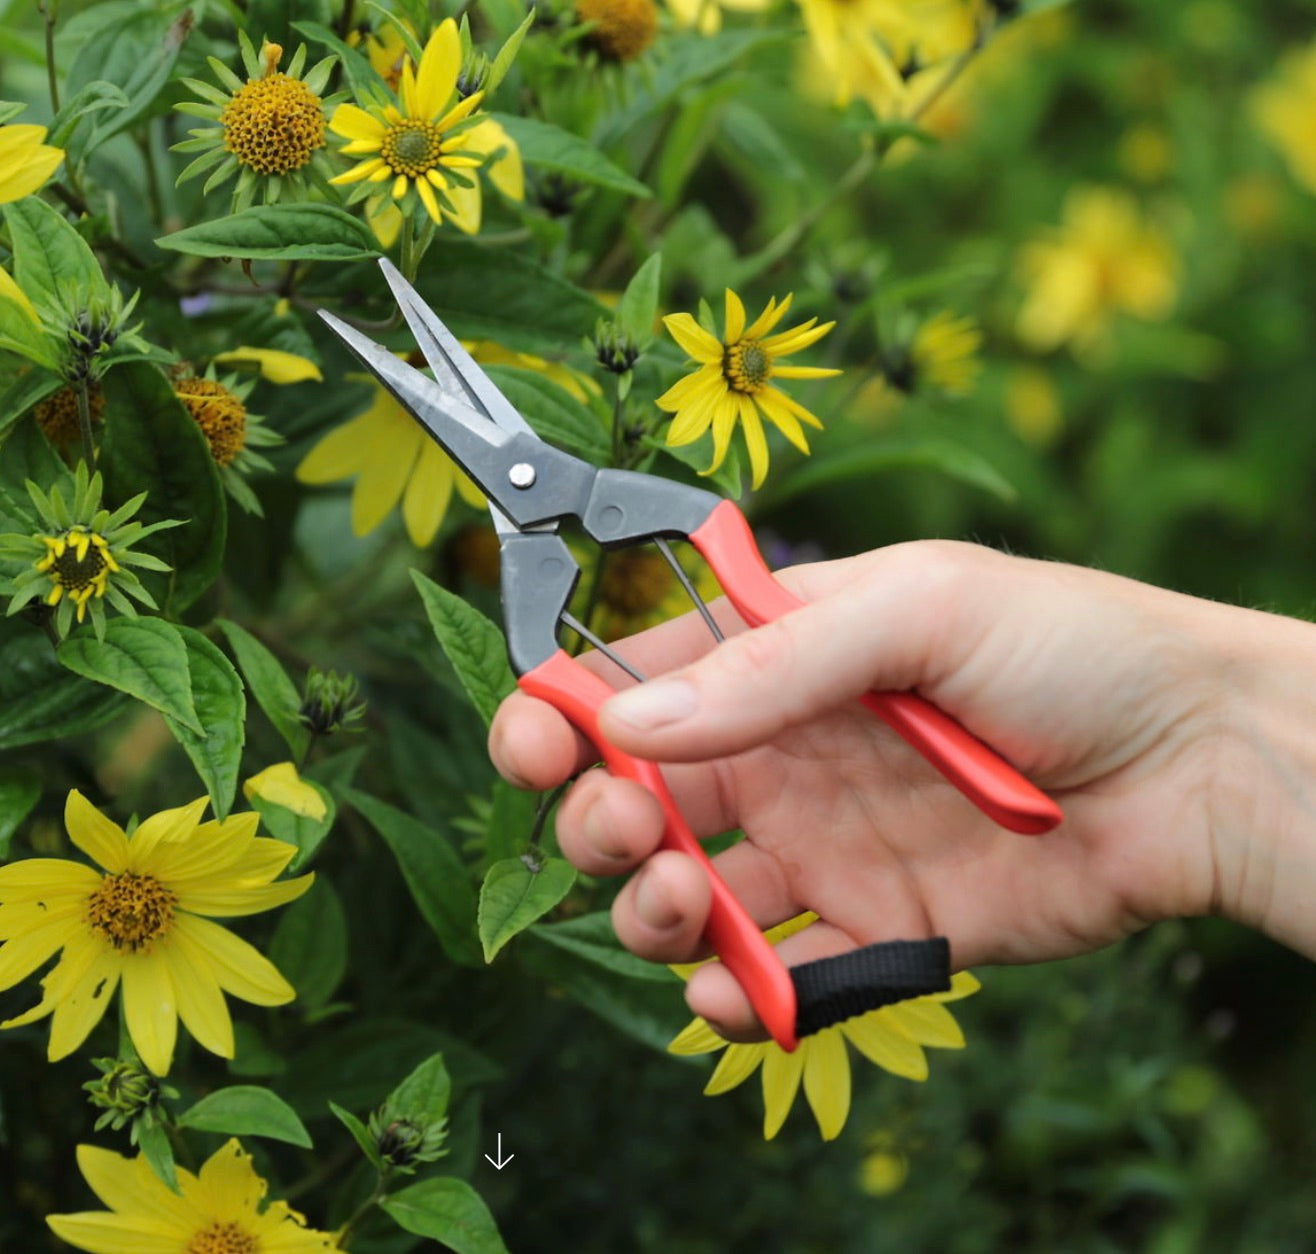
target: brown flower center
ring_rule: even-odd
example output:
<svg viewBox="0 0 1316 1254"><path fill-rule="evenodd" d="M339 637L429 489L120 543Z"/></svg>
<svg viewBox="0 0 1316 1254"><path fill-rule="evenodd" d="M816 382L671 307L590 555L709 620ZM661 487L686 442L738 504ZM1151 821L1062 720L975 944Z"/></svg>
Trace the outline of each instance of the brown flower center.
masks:
<svg viewBox="0 0 1316 1254"><path fill-rule="evenodd" d="M264 175L280 175L305 167L314 152L325 145L325 122L321 100L302 80L282 73L274 73L248 82L235 92L221 114L225 147L243 164Z"/></svg>
<svg viewBox="0 0 1316 1254"><path fill-rule="evenodd" d="M725 379L733 390L747 394L754 394L764 386L772 375L773 360L771 354L757 340L743 340L724 348L722 368Z"/></svg>
<svg viewBox="0 0 1316 1254"><path fill-rule="evenodd" d="M580 21L595 23L588 41L604 59L620 63L634 60L650 46L656 36L658 25L658 12L653 0L576 0L576 15Z"/></svg>
<svg viewBox="0 0 1316 1254"><path fill-rule="evenodd" d="M105 876L100 886L90 897L88 903L88 923L117 949L135 953L148 950L152 944L167 933L172 925L177 896L152 876L126 872ZM253 1249L257 1247L213 1245L193 1248L219 1251Z"/></svg>
<svg viewBox="0 0 1316 1254"><path fill-rule="evenodd" d="M246 1231L237 1222L221 1223L216 1222L193 1237L186 1248L185 1254L259 1254L261 1244L256 1237Z"/></svg>
<svg viewBox="0 0 1316 1254"><path fill-rule="evenodd" d="M246 409L241 400L220 383L206 379L194 378L179 381L175 386L175 392L206 435L215 462L222 467L231 464L244 447L246 430Z"/></svg>
<svg viewBox="0 0 1316 1254"><path fill-rule="evenodd" d="M382 142L380 156L394 174L416 179L421 177L441 163L443 132L433 122L410 118L388 127Z"/></svg>

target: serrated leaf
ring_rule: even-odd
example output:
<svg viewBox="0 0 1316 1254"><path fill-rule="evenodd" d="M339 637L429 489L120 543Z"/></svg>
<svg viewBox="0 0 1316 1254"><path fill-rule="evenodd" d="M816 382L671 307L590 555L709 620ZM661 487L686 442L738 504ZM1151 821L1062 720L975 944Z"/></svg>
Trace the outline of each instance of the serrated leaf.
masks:
<svg viewBox="0 0 1316 1254"><path fill-rule="evenodd" d="M92 113L109 108L122 109L127 107L129 101L123 90L112 82L95 80L86 84L62 105L52 122L46 142L55 147L67 148L70 137L79 120Z"/></svg>
<svg viewBox="0 0 1316 1254"><path fill-rule="evenodd" d="M525 164L565 174L572 179L601 186L639 198L648 198L653 194L649 188L616 165L588 141L553 124L524 116L496 113L489 115L500 124L517 146Z"/></svg>
<svg viewBox="0 0 1316 1254"><path fill-rule="evenodd" d="M236 1136L257 1136L281 1141L310 1149L313 1141L298 1115L284 1100L268 1089L255 1086L231 1086L208 1094L177 1118L180 1125L201 1131Z"/></svg>
<svg viewBox="0 0 1316 1254"><path fill-rule="evenodd" d="M227 535L227 510L222 484L206 437L173 392L172 385L158 367L144 362L119 366L103 380L108 409L98 465L105 477L107 503L124 502L143 490L149 495L135 518L147 525L166 519L182 520L184 525L157 531L136 546L170 564L171 572L160 577L144 571L141 578L167 613L177 613L193 603L213 582L221 567Z"/></svg>
<svg viewBox="0 0 1316 1254"><path fill-rule="evenodd" d="M200 736L173 717L166 715L167 724L188 755L209 792L216 819L227 818L235 797L245 734L246 702L241 680L225 655L203 634L191 628L180 626L175 629L182 637L186 650L192 697L197 716L205 731Z"/></svg>
<svg viewBox="0 0 1316 1254"><path fill-rule="evenodd" d="M346 972L348 955L347 919L342 904L331 883L321 875L307 892L283 911L269 947L268 957L297 991L297 1005L308 1011L319 1009L328 1003Z"/></svg>
<svg viewBox="0 0 1316 1254"><path fill-rule="evenodd" d="M108 620L101 640L86 625L58 645L57 657L69 670L141 700L201 737L205 735L193 701L188 654L180 629L162 619L121 617Z"/></svg>
<svg viewBox="0 0 1316 1254"><path fill-rule="evenodd" d="M486 371L539 435L550 442L596 465L606 464L611 453L608 435L597 417L591 410L549 379L530 371L504 366L487 366Z"/></svg>
<svg viewBox="0 0 1316 1254"><path fill-rule="evenodd" d="M0 622L0 651L5 661L0 670L0 751L31 744L50 743L93 731L131 707L131 698L76 675L61 665L45 634L15 619Z"/></svg>
<svg viewBox="0 0 1316 1254"><path fill-rule="evenodd" d="M617 322L639 348L643 349L653 340L659 297L662 261L662 253L654 253L636 271L623 294L617 308Z"/></svg>
<svg viewBox="0 0 1316 1254"><path fill-rule="evenodd" d="M488 727L500 702L515 688L515 680L507 660L506 647L501 630L491 621L460 597L435 583L417 570L412 570L412 576L434 633L466 692Z"/></svg>
<svg viewBox="0 0 1316 1254"><path fill-rule="evenodd" d="M442 1053L432 1055L417 1066L390 1094L384 1104L391 1117L410 1119L423 1124L432 1124L443 1118L447 1113L452 1086Z"/></svg>
<svg viewBox="0 0 1316 1254"><path fill-rule="evenodd" d="M20 767L8 767L0 771L0 861L7 858L12 837L40 799L42 788L40 776L34 771Z"/></svg>
<svg viewBox="0 0 1316 1254"><path fill-rule="evenodd" d="M447 838L404 812L358 790L348 790L343 799L360 812L382 837L394 855L415 904L449 956L455 961L470 965L479 964L479 949L475 941L476 898L469 874Z"/></svg>
<svg viewBox="0 0 1316 1254"><path fill-rule="evenodd" d="M328 1101L330 1110L349 1132L367 1159L377 1171L384 1172L386 1164L373 1137L364 1123L357 1116L332 1101Z"/></svg>
<svg viewBox="0 0 1316 1254"><path fill-rule="evenodd" d="M258 206L182 229L157 239L156 244L162 248L205 257L229 257L249 259L316 260L342 261L379 256L379 247L365 222L332 205L298 203Z"/></svg>
<svg viewBox="0 0 1316 1254"><path fill-rule="evenodd" d="M98 262L88 245L58 211L37 196L28 196L4 206L5 219L11 235L13 256L12 271L15 282L48 323L59 325L67 320L71 312L108 297L109 287Z"/></svg>
<svg viewBox="0 0 1316 1254"><path fill-rule="evenodd" d="M219 619L215 621L225 635L254 699L287 744L296 760L300 761L305 757L311 734L298 715L302 697L275 655L251 633L231 620Z"/></svg>
<svg viewBox="0 0 1316 1254"><path fill-rule="evenodd" d="M457 1254L508 1254L489 1209L475 1190L464 1181L446 1176L422 1181L382 1198L378 1204L405 1231L439 1241Z"/></svg>
<svg viewBox="0 0 1316 1254"><path fill-rule="evenodd" d="M478 928L486 963L491 962L505 944L540 918L564 898L575 883L576 871L565 859L549 857L540 859L527 855L500 860L490 867L481 888L478 912Z"/></svg>

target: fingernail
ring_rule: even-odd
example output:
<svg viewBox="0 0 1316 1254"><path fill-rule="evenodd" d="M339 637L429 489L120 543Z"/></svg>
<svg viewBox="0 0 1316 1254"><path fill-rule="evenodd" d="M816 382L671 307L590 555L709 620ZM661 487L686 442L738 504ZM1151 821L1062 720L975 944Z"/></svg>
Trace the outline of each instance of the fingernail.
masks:
<svg viewBox="0 0 1316 1254"><path fill-rule="evenodd" d="M674 907L667 894L651 873L642 873L636 888L636 910L644 923L655 930L669 931L680 919L681 915Z"/></svg>
<svg viewBox="0 0 1316 1254"><path fill-rule="evenodd" d="M638 685L619 694L608 702L608 710L617 719L641 731L653 730L687 718L695 712L697 702L694 686L685 680L660 680Z"/></svg>

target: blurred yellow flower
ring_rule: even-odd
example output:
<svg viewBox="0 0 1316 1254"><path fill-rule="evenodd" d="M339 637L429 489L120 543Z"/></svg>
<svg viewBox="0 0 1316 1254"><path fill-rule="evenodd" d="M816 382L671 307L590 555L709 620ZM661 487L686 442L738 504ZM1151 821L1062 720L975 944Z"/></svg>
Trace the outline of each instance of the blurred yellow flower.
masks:
<svg viewBox="0 0 1316 1254"><path fill-rule="evenodd" d="M575 0L575 14L580 22L593 24L586 42L606 61L624 63L637 59L652 43L658 31L658 10L653 0Z"/></svg>
<svg viewBox="0 0 1316 1254"><path fill-rule="evenodd" d="M330 121L330 130L348 141L339 151L347 155L366 158L329 181L335 184L390 184L389 191L372 196L366 210L378 237L391 240L401 223L401 203L413 192L435 225L447 219L464 232L477 233L483 213L479 175L482 166L499 190L516 200L524 197L524 177L518 148L500 125L489 117L473 121L484 95L480 91L456 100L463 53L456 23L447 18L433 32L416 67L408 57L402 64L397 102L367 110L348 102L337 107ZM358 198L368 194L368 187L353 193Z"/></svg>
<svg viewBox="0 0 1316 1254"><path fill-rule="evenodd" d="M770 420L802 453L810 451L800 422L820 429L822 425L814 414L769 383L772 378L821 378L840 374L837 369L781 365L779 360L813 344L829 332L836 323L817 324L816 317L785 332L770 334L791 306L791 294L779 303L772 297L761 315L747 328L743 302L729 287L725 292L725 327L721 340L687 313L668 315L663 320L670 334L700 367L658 397L657 406L675 414L666 436L667 444L678 447L695 442L712 427L714 442L713 459L705 474L713 472L724 462L737 421L742 426L750 457L753 487L759 487L767 475L769 452L761 418Z"/></svg>
<svg viewBox="0 0 1316 1254"><path fill-rule="evenodd" d="M1293 50L1284 55L1273 77L1255 90L1250 101L1251 116L1262 133L1285 159L1295 180L1307 190L1316 194L1316 41L1304 48Z"/></svg>
<svg viewBox="0 0 1316 1254"><path fill-rule="evenodd" d="M1121 190L1103 187L1082 187L1071 190L1064 204L1062 225L1023 247L1018 258L1018 276L1027 291L1015 325L1018 337L1028 348L1045 353L1068 343L1079 356L1090 357L1106 346L1113 316L1123 313L1144 319L1160 319L1169 315L1178 291L1178 264L1170 242L1160 230L1146 223L1133 197Z"/></svg>
<svg viewBox="0 0 1316 1254"><path fill-rule="evenodd" d="M16 201L34 193L46 183L64 159L64 150L44 144L48 129L36 124L7 124L0 127L0 204Z"/></svg>
<svg viewBox="0 0 1316 1254"><path fill-rule="evenodd" d="M667 6L679 28L697 28L702 35L715 35L722 27L722 10L733 12L762 12L772 5L773 0L667 0Z"/></svg>
<svg viewBox="0 0 1316 1254"><path fill-rule="evenodd" d="M980 984L971 973L957 972L948 991L890 1005L853 1018L801 1040L795 1052L789 1054L773 1041L750 1044L729 1043L698 1017L667 1046L671 1053L690 1055L725 1050L704 1090L705 1095L718 1095L740 1085L761 1066L765 1110L764 1137L771 1140L782 1127L801 1085L824 1140L832 1140L841 1132L848 1117L851 1100L851 1075L847 1041L876 1066L909 1079L923 1081L930 1074L924 1048L964 1048L963 1031L942 1003L962 999L978 991ZM817 915L807 912L765 933L775 943L816 921ZM700 964L673 968L685 976Z"/></svg>
<svg viewBox="0 0 1316 1254"><path fill-rule="evenodd" d="M931 386L951 395L962 396L972 391L981 370L981 362L977 355L983 340L982 332L974 318L958 316L949 310L942 310L921 324L915 333L909 351L913 387Z"/></svg>
<svg viewBox="0 0 1316 1254"><path fill-rule="evenodd" d="M1039 366L1029 364L1012 367L1005 379L1004 408L1007 425L1023 440L1034 445L1048 445L1061 430L1063 418L1059 394L1048 372Z"/></svg>
<svg viewBox="0 0 1316 1254"><path fill-rule="evenodd" d="M1155 183L1165 178L1171 167L1173 155L1169 137L1163 128L1150 123L1141 123L1129 129L1119 141L1118 156L1121 165L1130 177L1144 183Z"/></svg>
<svg viewBox="0 0 1316 1254"><path fill-rule="evenodd" d="M243 793L249 802L256 798L285 808L300 816L318 820L325 819L327 807L321 795L312 787L301 779L294 764L289 760L268 767L243 782Z"/></svg>
<svg viewBox="0 0 1316 1254"><path fill-rule="evenodd" d="M30 858L0 868L0 988L13 987L62 949L62 958L42 980L43 996L38 1006L0 1025L12 1029L52 1015L48 1057L53 1062L75 1051L101 1019L122 982L124 1024L143 1063L158 1076L168 1073L172 1061L179 1019L203 1047L225 1058L234 1056L234 1035L224 992L258 1005L273 1006L293 1000L294 990L267 959L246 942L204 916L236 916L262 912L296 899L312 885L313 875L273 883L297 851L292 844L256 836L259 815L247 813L202 823L208 798L149 816L129 836L74 790L66 800L65 823L71 841L101 869L63 858Z"/></svg>
<svg viewBox="0 0 1316 1254"><path fill-rule="evenodd" d="M177 1194L159 1178L142 1153L131 1159L101 1148L81 1144L77 1149L77 1164L96 1197L110 1210L48 1215L47 1223L57 1237L76 1248L98 1254L311 1254L339 1249L332 1235L307 1228L303 1217L282 1201L266 1202L267 1182L256 1173L252 1160L236 1139L231 1139L212 1154L196 1175L179 1166Z"/></svg>
<svg viewBox="0 0 1316 1254"><path fill-rule="evenodd" d="M254 366L266 381L278 384L289 384L306 381L322 381L322 373L316 364L305 357L285 351L247 346L217 354L211 359L214 363L241 366Z"/></svg>
<svg viewBox="0 0 1316 1254"><path fill-rule="evenodd" d="M602 392L597 382L589 376L562 363L517 350L507 348L492 341L465 341L461 343L477 362L484 365L507 366L531 371L543 375L578 401L587 402L591 395L597 396Z"/></svg>

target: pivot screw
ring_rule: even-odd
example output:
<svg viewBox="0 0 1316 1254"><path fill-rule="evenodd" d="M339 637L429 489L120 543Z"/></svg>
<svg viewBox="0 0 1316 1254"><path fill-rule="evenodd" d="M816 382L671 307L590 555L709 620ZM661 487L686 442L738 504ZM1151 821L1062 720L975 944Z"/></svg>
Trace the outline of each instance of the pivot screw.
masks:
<svg viewBox="0 0 1316 1254"><path fill-rule="evenodd" d="M536 471L532 464L525 462L521 462L513 465L508 472L508 477L511 484L518 489L527 489L533 486L536 480Z"/></svg>

